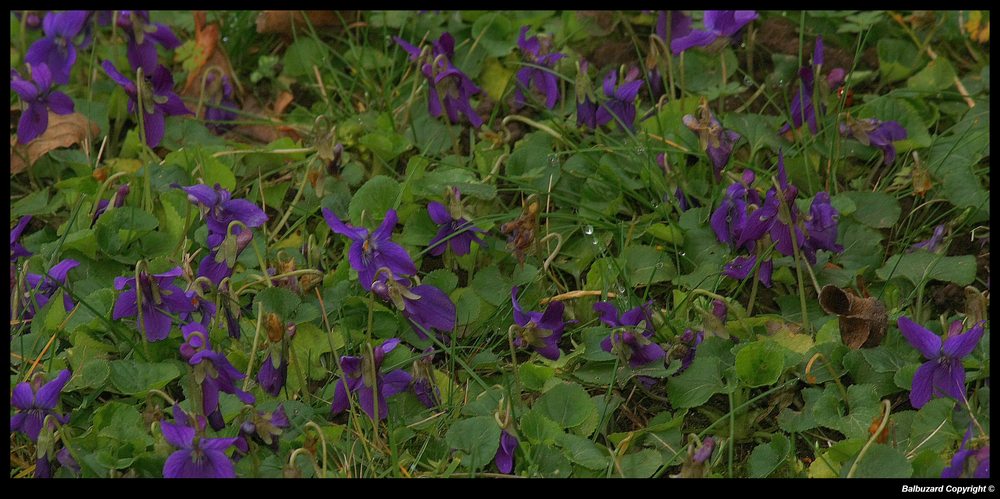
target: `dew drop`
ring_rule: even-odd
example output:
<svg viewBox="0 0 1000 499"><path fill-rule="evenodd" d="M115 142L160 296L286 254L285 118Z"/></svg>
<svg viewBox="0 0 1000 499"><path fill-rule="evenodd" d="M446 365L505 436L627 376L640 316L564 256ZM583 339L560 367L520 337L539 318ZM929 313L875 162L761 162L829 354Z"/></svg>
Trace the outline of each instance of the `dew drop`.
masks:
<svg viewBox="0 0 1000 499"><path fill-rule="evenodd" d="M664 266L663 262L658 262L655 266L656 269L662 269Z"/></svg>
<svg viewBox="0 0 1000 499"><path fill-rule="evenodd" d="M621 286L619 286L618 289L619 296L624 296L626 292L626 291L625 287Z"/></svg>
<svg viewBox="0 0 1000 499"><path fill-rule="evenodd" d="M745 77L743 81L745 86L751 86L753 83L752 79L749 77Z"/></svg>
<svg viewBox="0 0 1000 499"><path fill-rule="evenodd" d="M746 42L742 42L740 45L740 48L746 48Z"/></svg>
<svg viewBox="0 0 1000 499"><path fill-rule="evenodd" d="M681 252L679 255L679 256L684 257L686 256L686 252Z"/></svg>
<svg viewBox="0 0 1000 499"><path fill-rule="evenodd" d="M584 234L588 235L592 235L594 233L594 229L592 225L586 225L583 229ZM596 242L596 237L595 240Z"/></svg>
<svg viewBox="0 0 1000 499"><path fill-rule="evenodd" d="M557 165L559 161L558 155L554 154L550 154L546 157L551 165Z"/></svg>
<svg viewBox="0 0 1000 499"><path fill-rule="evenodd" d="M646 150L644 146L638 146L635 150L636 154L639 155L644 155L646 152Z"/></svg>
<svg viewBox="0 0 1000 499"><path fill-rule="evenodd" d="M229 37L227 36L222 38L222 41L224 44L229 42Z"/></svg>
<svg viewBox="0 0 1000 499"><path fill-rule="evenodd" d="M599 245L599 241L598 241L597 237L592 237L591 242L594 246L598 246Z"/></svg>

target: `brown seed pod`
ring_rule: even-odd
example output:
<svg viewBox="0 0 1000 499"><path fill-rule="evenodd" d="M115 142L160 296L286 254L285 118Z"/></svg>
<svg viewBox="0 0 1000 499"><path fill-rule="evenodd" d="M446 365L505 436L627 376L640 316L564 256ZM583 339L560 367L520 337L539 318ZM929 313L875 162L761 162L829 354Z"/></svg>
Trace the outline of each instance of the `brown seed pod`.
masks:
<svg viewBox="0 0 1000 499"><path fill-rule="evenodd" d="M827 284L820 293L820 304L824 311L838 316L840 330L843 341L850 349L871 348L880 344L884 338L887 326L887 314L884 304L872 297L861 298L849 291Z"/></svg>

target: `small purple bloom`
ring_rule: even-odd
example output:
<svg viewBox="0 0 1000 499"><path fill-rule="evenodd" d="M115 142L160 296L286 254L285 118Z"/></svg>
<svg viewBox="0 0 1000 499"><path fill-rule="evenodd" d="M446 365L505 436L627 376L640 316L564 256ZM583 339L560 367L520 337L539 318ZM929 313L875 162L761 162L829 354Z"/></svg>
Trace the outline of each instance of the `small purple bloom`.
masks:
<svg viewBox="0 0 1000 499"><path fill-rule="evenodd" d="M977 450L968 449L967 445L972 433L972 425L970 424L959 449L953 457L951 465L942 471L941 478L961 478L963 473L970 472L973 479L989 478L990 452L988 443ZM970 475L966 473L966 478Z"/></svg>
<svg viewBox="0 0 1000 499"><path fill-rule="evenodd" d="M880 149L883 153L883 164L888 165L893 163L896 157L896 150L893 142L906 139L908 135L906 130L896 121L883 121L873 118L855 120L848 117L847 123L840 123L839 129L842 136L852 136L860 142Z"/></svg>
<svg viewBox="0 0 1000 499"><path fill-rule="evenodd" d="M681 120L689 129L698 134L701 145L706 151L713 164L715 178L717 182L722 180L721 172L728 163L735 144L742 137L738 132L723 129L721 124L708 109L706 102L702 108L701 119L696 118L692 115L685 115Z"/></svg>
<svg viewBox="0 0 1000 499"><path fill-rule="evenodd" d="M117 20L117 25L128 35L127 57L133 69L142 68L147 75L151 73L158 67L158 59L155 45L159 44L169 51L178 47L182 44L169 27L160 23L150 23L149 11L139 10L137 11L120 11Z"/></svg>
<svg viewBox="0 0 1000 499"><path fill-rule="evenodd" d="M939 247L943 239L946 228L946 224L940 224L935 227L932 235L929 239L913 244L908 251L909 253L918 249L923 249L929 252L935 252Z"/></svg>
<svg viewBox="0 0 1000 499"><path fill-rule="evenodd" d="M559 301L550 302L546 308L545 312L524 311L517 298L519 288L515 286L512 290L513 315L516 323L519 327L514 342L517 347L530 347L546 358L556 361L560 355L558 344L564 331L565 324L563 320L564 304Z"/></svg>
<svg viewBox="0 0 1000 499"><path fill-rule="evenodd" d="M465 73L455 67L451 61L454 55L454 41L450 33L443 33L437 41L433 42L427 58L422 61L422 50L397 37L393 39L410 55L410 60L418 63L429 84L428 108L431 116L440 117L443 106L450 122L456 124L459 120L459 113L464 114L475 128L479 128L483 123L482 119L471 106L469 99L481 91Z"/></svg>
<svg viewBox="0 0 1000 499"><path fill-rule="evenodd" d="M236 478L234 465L225 452L236 442L237 438L206 438L196 435L195 429L180 423L170 423L166 421L161 421L161 428L164 437L168 443L179 449L168 457L164 464L163 473L164 478Z"/></svg>
<svg viewBox="0 0 1000 499"><path fill-rule="evenodd" d="M915 348L928 360L918 368L914 376L910 396L911 406L919 409L934 397L947 396L959 401L965 400L965 370L962 364L962 359L970 354L978 344L984 332L982 320L969 330L960 334L956 334L960 326L950 331L947 339L943 342L940 337L929 330L917 324L907 317L899 317L898 324L900 331L910 344Z"/></svg>
<svg viewBox="0 0 1000 499"><path fill-rule="evenodd" d="M377 392L378 420L386 419L388 414L387 398L406 390L412 380L411 375L402 370L397 369L383 375L380 369L385 356L401 342L395 338L386 341L372 350L372 355L365 354L361 357L342 356L340 361L345 377L337 382L330 414L335 415L349 408L350 403L348 398L350 393L357 392L359 405L369 417L375 420L376 390Z"/></svg>
<svg viewBox="0 0 1000 499"><path fill-rule="evenodd" d="M697 464L703 463L709 459L714 451L715 445L714 437L707 437L702 443L701 447L696 450L693 456L693 462Z"/></svg>
<svg viewBox="0 0 1000 499"><path fill-rule="evenodd" d="M169 70L162 66L158 66L150 72L145 72L145 81L142 85L141 106L140 101L139 90L135 83L119 72L110 61L106 60L101 64L108 76L124 89L129 98L128 105L129 112L134 113L141 107L146 142L149 147L155 147L159 145L165 133L165 116L192 114L186 107L178 95L173 92L173 78Z"/></svg>
<svg viewBox="0 0 1000 499"><path fill-rule="evenodd" d="M89 11L66 11L59 13L51 12L46 15L43 22L43 29L45 36L32 44L25 56L25 61L34 67L42 64L47 65L52 73L52 79L59 84L68 84L70 79L70 73L77 57L77 47L73 40L82 33L89 16Z"/></svg>
<svg viewBox="0 0 1000 499"><path fill-rule="evenodd" d="M163 274L150 275L144 271L139 271L138 286L135 278L117 277L114 281L115 289L122 290L127 286L131 288L119 295L114 307L112 320L118 320L127 317L137 317L139 313L138 303L141 295L142 324L138 328L145 334L148 341L154 342L166 339L169 334L172 322L171 314L181 314L194 311L195 307L183 290L173 284L174 280L182 274L181 268L177 267ZM137 296L137 290L142 294Z"/></svg>
<svg viewBox="0 0 1000 499"><path fill-rule="evenodd" d="M46 417L52 414L61 425L69 422L69 415L61 415L55 412L61 392L71 377L70 371L62 370L56 378L42 385L42 378L39 374L30 382L19 383L12 392L11 405L17 410L15 415L11 417L10 422L11 432L21 432L28 436L33 442L37 441Z"/></svg>
<svg viewBox="0 0 1000 499"><path fill-rule="evenodd" d="M511 474L514 468L514 452L519 446L519 441L505 429L502 429L501 434L500 443L494 460L500 472L506 474Z"/></svg>
<svg viewBox="0 0 1000 499"><path fill-rule="evenodd" d="M552 110L558 101L560 96L557 76L551 70L557 61L563 58L564 54L550 52L551 38L547 37L540 38L536 36L529 38L525 38L530 26L522 26L518 41L518 45L527 63L533 65L523 67L518 70L515 77L519 85L515 91L514 108L519 108L525 105L526 98L524 92L533 86L537 92L545 97L545 106Z"/></svg>
<svg viewBox="0 0 1000 499"><path fill-rule="evenodd" d="M802 250L810 264L816 263L815 255L816 251L822 249L836 253L843 252L844 248L836 242L838 231L838 220L839 214L836 209L832 206L829 194L823 191L817 193L810 207L810 216L805 223L806 240Z"/></svg>
<svg viewBox="0 0 1000 499"><path fill-rule="evenodd" d="M616 345L622 349L632 368L638 368L665 358L665 351L656 343L651 341L654 333L649 309L652 301L621 314L611 302L599 302L594 304L593 309L600 314L600 320L613 329L612 334L601 342L601 349L611 353ZM638 329L639 324L643 324L643 329Z"/></svg>
<svg viewBox="0 0 1000 499"><path fill-rule="evenodd" d="M686 329L679 339L679 344L683 347L681 351L685 352L681 360L682 364L680 370L679 368L678 373L682 372L688 368L695 358L697 347L703 340L704 336L704 332L700 331L696 333L690 329Z"/></svg>
<svg viewBox="0 0 1000 499"><path fill-rule="evenodd" d="M450 209L437 202L428 203L428 212L432 221L440 226L438 233L428 244L430 248L429 253L433 256L441 256L447 247L451 248L455 255L464 255L469 253L473 242L482 244L482 239L477 235L486 231L475 227L467 220L461 202L459 190L454 188L449 190L450 194Z"/></svg>
<svg viewBox="0 0 1000 499"><path fill-rule="evenodd" d="M95 224L99 217L103 215L107 210L110 205L116 208L122 207L130 191L130 186L126 183L120 186L113 197L112 201L105 199L98 200L98 206L93 217L91 227Z"/></svg>
<svg viewBox="0 0 1000 499"><path fill-rule="evenodd" d="M236 457L249 454L249 443L251 439L270 448L273 452L278 452L279 440L282 430L290 427L290 422L281 404L275 410L269 413L255 410L248 419L241 424L238 438L234 445L237 450Z"/></svg>
<svg viewBox="0 0 1000 499"><path fill-rule="evenodd" d="M214 247L221 243L227 232L231 223L238 220L249 228L256 228L261 226L268 220L268 216L254 203L246 199L232 198L232 194L217 183L213 189L204 184L200 184L184 187L174 184L173 187L180 188L188 194L188 200L200 206L203 210L208 228L210 233L209 246Z"/></svg>
<svg viewBox="0 0 1000 499"><path fill-rule="evenodd" d="M598 126L614 121L622 127L631 130L634 126L636 115L635 100L643 81L635 79L638 75L638 70L634 67L624 79L621 85L617 85L618 71L612 71L604 78L603 89L608 99L596 111L595 119Z"/></svg>
<svg viewBox="0 0 1000 499"><path fill-rule="evenodd" d="M413 378L410 387L417 398L425 407L430 408L436 407L441 399L441 392L434 380L433 365L434 350L430 347L424 350L424 354L414 362L412 374Z"/></svg>
<svg viewBox="0 0 1000 499"><path fill-rule="evenodd" d="M26 308L24 314L24 319L30 319L37 313L66 282L68 271L80 265L78 261L71 259L64 259L52 267L46 275L27 273L26 278L28 289L24 294ZM75 305L69 294L64 292L63 299L64 308L67 312L71 311Z"/></svg>
<svg viewBox="0 0 1000 499"><path fill-rule="evenodd" d="M49 68L44 64L39 64L31 67L31 81L25 80L15 71L11 70L11 87L27 105L18 122L18 141L23 144L27 144L45 132L48 126L48 111L61 115L69 114L74 111L74 104L71 98L61 92L52 89L52 75Z"/></svg>
<svg viewBox="0 0 1000 499"><path fill-rule="evenodd" d="M238 106L234 99L234 91L228 76L217 77L216 73L211 72L206 79L205 93L208 99L203 117L207 121L206 126L217 134L226 130L230 126L222 122L232 121L237 118L236 110Z"/></svg>
<svg viewBox="0 0 1000 499"><path fill-rule="evenodd" d="M349 261L352 268L358 272L361 286L367 291L371 290L377 270L385 266L395 274L411 275L416 274L417 270L410 256L403 247L391 241L392 231L398 220L396 210L388 210L379 228L372 232L363 227L355 227L345 224L329 208L323 208L323 215L327 223L334 232L350 238L353 242L349 251Z"/></svg>
<svg viewBox="0 0 1000 499"><path fill-rule="evenodd" d="M747 24L758 17L756 11L719 11L705 10L704 15L704 31L692 29L688 31L680 28L681 33L672 33L671 49L675 55L696 46L707 47L720 38L728 38L733 36ZM687 20L687 27L690 27L690 20Z"/></svg>
<svg viewBox="0 0 1000 499"><path fill-rule="evenodd" d="M185 325L186 336L196 333L201 334L205 339L205 347L192 355L188 361L189 365L194 366L196 379L201 379L203 409L212 428L219 431L225 426L219 403L219 393L223 392L235 395L246 404L253 404L256 400L254 396L242 390L235 385L238 380L243 379L245 375L236 370L223 354L213 351L208 343L208 334L204 327L196 323Z"/></svg>
<svg viewBox="0 0 1000 499"><path fill-rule="evenodd" d="M577 125L585 126L591 129L595 129L598 126L597 121L597 111L599 106L596 102L592 102L588 96L584 96L582 101L578 101L577 106Z"/></svg>
<svg viewBox="0 0 1000 499"><path fill-rule="evenodd" d="M32 255L32 253L22 246L19 241L28 224L33 217L29 215L20 219L15 227L10 232L11 263L16 261L18 257L28 257Z"/></svg>
<svg viewBox="0 0 1000 499"><path fill-rule="evenodd" d="M288 363L286 359L272 351L268 355L264 361L258 373L257 381L264 391L272 396L278 396L281 390L285 385L287 375Z"/></svg>
<svg viewBox="0 0 1000 499"><path fill-rule="evenodd" d="M410 320L412 328L421 339L428 339L425 331L436 330L444 332L449 332L453 330L456 324L456 312L455 305L445 293L436 287L424 284L412 287L410 281L404 278L390 278L385 275L380 275L377 281L373 283L371 291L384 300L393 303L397 309L402 312L403 316Z"/></svg>

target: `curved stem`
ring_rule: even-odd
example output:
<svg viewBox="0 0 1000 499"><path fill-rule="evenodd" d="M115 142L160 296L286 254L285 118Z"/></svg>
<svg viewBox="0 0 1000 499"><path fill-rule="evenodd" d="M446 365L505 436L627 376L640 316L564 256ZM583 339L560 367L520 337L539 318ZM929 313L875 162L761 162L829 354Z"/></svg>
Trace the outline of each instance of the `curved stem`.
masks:
<svg viewBox="0 0 1000 499"><path fill-rule="evenodd" d="M857 470L858 465L872 444L882 432L888 423L891 409L891 403L887 400L883 400L882 403L884 415L880 425L876 431L871 436L863 447L854 461L846 477L852 479Z"/></svg>

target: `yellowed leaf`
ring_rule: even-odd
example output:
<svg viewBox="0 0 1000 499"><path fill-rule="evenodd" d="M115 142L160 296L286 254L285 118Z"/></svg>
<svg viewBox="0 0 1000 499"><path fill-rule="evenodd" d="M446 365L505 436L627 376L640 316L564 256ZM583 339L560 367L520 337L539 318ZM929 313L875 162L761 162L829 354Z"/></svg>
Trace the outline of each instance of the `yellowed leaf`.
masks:
<svg viewBox="0 0 1000 499"><path fill-rule="evenodd" d="M16 136L11 137L11 175L16 174L30 167L39 159L50 151L83 143L86 139L96 137L99 132L99 126L79 113L60 115L49 112L48 117L48 127L44 133L27 144L21 144L17 142Z"/></svg>

